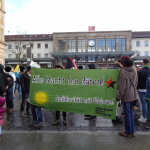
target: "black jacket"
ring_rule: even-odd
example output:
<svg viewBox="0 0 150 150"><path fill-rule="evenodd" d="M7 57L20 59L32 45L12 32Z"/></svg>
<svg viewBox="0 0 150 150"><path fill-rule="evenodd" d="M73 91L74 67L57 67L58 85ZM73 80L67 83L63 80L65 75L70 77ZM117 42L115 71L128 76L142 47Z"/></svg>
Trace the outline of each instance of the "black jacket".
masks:
<svg viewBox="0 0 150 150"><path fill-rule="evenodd" d="M145 67L143 68L137 72L138 74L138 84L137 89L146 89L146 83L148 75L148 72L149 68L147 67Z"/></svg>
<svg viewBox="0 0 150 150"><path fill-rule="evenodd" d="M12 76L4 72L3 73L4 66L0 64L0 72L2 75L4 80L5 86L5 87L8 86L9 86L9 87L13 85L12 83L14 83L14 80ZM10 78L11 80L12 81L8 81L7 78Z"/></svg>
<svg viewBox="0 0 150 150"><path fill-rule="evenodd" d="M0 72L0 96L2 97L5 92L5 85L3 76Z"/></svg>
<svg viewBox="0 0 150 150"><path fill-rule="evenodd" d="M22 91L25 92L29 92L30 88L30 76L26 73L28 72L26 72L22 74L21 77L20 82Z"/></svg>

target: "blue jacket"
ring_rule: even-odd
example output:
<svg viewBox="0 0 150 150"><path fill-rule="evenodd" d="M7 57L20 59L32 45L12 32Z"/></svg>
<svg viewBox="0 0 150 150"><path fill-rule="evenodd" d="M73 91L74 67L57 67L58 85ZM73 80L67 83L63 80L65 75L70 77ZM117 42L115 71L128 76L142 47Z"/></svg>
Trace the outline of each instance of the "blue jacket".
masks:
<svg viewBox="0 0 150 150"><path fill-rule="evenodd" d="M150 98L150 68L148 71L148 76L146 84L147 93L146 96L148 98Z"/></svg>

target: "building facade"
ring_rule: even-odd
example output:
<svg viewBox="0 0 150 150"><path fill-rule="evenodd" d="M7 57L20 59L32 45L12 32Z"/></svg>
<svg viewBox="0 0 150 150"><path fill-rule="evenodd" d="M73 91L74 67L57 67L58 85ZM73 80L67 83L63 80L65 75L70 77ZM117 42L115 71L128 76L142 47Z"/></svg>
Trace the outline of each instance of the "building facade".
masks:
<svg viewBox="0 0 150 150"><path fill-rule="evenodd" d="M5 58L4 53L5 55L5 47L6 45L4 35L4 17L5 13L4 8L4 2L6 1L2 0L0 2L0 64L4 64Z"/></svg>
<svg viewBox="0 0 150 150"><path fill-rule="evenodd" d="M87 32L79 32L59 33L53 33L53 53L50 54L55 58L56 62L59 61L65 62L66 58L69 56L73 58L78 66L82 65L84 69L88 68L88 64L93 63L95 64L97 69L104 68L107 64L109 68L112 68L115 62L115 60L119 59L122 55L126 54L127 55L133 55L129 52L132 50L132 32L131 30L129 31L115 31Z"/></svg>
<svg viewBox="0 0 150 150"><path fill-rule="evenodd" d="M20 35L11 35L5 36L7 44L5 52L6 64L15 67L18 63L18 57L17 55L18 51L17 47L20 46L26 49L22 52L21 57L21 64L22 66L26 66L27 56L27 51L26 51L28 44L31 48L32 58L33 61L35 61L40 64L41 67L52 67L52 58L50 54L50 52L53 52L53 35L51 34L38 34L36 35L24 35L20 37ZM15 50L15 54L14 52Z"/></svg>

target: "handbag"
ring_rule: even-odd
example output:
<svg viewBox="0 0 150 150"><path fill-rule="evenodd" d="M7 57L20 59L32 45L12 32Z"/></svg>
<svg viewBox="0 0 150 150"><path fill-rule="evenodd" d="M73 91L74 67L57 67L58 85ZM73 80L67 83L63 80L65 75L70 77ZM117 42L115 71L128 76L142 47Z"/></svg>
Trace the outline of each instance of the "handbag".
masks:
<svg viewBox="0 0 150 150"><path fill-rule="evenodd" d="M123 72L124 70L124 72L128 77L131 83L134 88L135 94L138 95L138 99L136 100L135 101L135 106L140 106L141 103L140 98L138 94L137 90L132 80L126 70L122 69Z"/></svg>

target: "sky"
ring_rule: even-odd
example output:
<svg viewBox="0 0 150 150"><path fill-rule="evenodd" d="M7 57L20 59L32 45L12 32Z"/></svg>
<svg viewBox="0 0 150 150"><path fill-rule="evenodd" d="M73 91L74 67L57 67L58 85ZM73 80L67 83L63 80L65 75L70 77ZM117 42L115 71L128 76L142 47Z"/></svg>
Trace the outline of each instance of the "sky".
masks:
<svg viewBox="0 0 150 150"><path fill-rule="evenodd" d="M121 30L144 31L150 31L150 0L5 0L5 12L6 10L5 19L5 35L10 35L17 34L17 30L31 34L50 34L54 32L75 32L79 31L80 32L84 31L84 32L88 31L88 26L95 26L95 31L104 31Z"/></svg>

